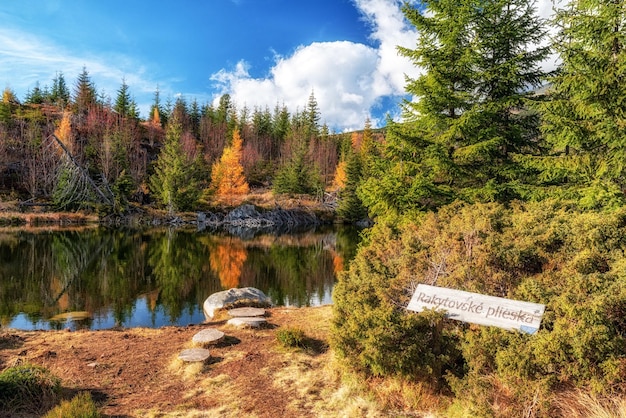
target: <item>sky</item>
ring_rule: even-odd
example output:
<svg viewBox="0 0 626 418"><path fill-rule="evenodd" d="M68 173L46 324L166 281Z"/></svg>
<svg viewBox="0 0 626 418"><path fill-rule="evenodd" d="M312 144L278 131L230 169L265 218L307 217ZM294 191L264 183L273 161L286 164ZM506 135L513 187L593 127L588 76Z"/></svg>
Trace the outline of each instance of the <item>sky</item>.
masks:
<svg viewBox="0 0 626 418"><path fill-rule="evenodd" d="M397 119L405 92L406 76L415 77L420 72L408 59L397 54L397 45L412 48L416 46L417 32L401 15L401 0L177 0L112 0L100 1L78 0L0 0L0 82L14 91L20 100L39 82L40 87L50 86L57 73L61 71L71 91L84 66L98 90L114 100L124 80L145 119L158 87L162 102L182 96L189 102L196 100L200 105L217 102L222 94L229 93L239 109L245 107L273 110L276 105L286 105L292 114L302 110L313 92L320 110L322 122L335 132L362 129L368 116L374 127L384 126L386 114ZM540 14L545 17L551 13L552 0L538 0L537 5Z"/></svg>

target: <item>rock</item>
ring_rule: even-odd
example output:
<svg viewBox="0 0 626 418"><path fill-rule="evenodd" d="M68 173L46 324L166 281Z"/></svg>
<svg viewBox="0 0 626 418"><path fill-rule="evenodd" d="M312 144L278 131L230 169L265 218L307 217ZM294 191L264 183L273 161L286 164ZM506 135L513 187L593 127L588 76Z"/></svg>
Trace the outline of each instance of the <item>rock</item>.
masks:
<svg viewBox="0 0 626 418"><path fill-rule="evenodd" d="M228 290L215 293L209 296L203 303L203 311L207 320L212 319L217 311L221 309L228 309L242 307L262 307L264 308L271 307L271 301L261 290L251 287L243 288L232 288Z"/></svg>
<svg viewBox="0 0 626 418"><path fill-rule="evenodd" d="M211 328L207 328L195 334L192 339L193 343L201 345L216 344L224 339L225 334L217 329Z"/></svg>
<svg viewBox="0 0 626 418"><path fill-rule="evenodd" d="M265 316L266 311L262 308L248 307L244 307L238 308L228 310L229 316L234 317L261 317Z"/></svg>
<svg viewBox="0 0 626 418"><path fill-rule="evenodd" d="M223 222L230 223L236 223L245 221L251 219L259 218L261 214L257 211L254 205L249 204L245 204L238 207L233 210L226 215Z"/></svg>
<svg viewBox="0 0 626 418"><path fill-rule="evenodd" d="M210 356L209 350L202 348L194 348L182 350L178 357L181 360L185 362L202 362L208 359Z"/></svg>
<svg viewBox="0 0 626 418"><path fill-rule="evenodd" d="M227 324L240 328L259 328L267 323L267 319L260 317L238 317L227 320Z"/></svg>

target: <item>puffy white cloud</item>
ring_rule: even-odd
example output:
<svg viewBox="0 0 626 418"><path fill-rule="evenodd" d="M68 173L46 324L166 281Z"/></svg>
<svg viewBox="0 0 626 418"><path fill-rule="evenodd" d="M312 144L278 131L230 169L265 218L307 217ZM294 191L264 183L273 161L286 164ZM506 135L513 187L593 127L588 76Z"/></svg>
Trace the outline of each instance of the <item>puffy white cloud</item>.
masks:
<svg viewBox="0 0 626 418"><path fill-rule="evenodd" d="M333 129L344 130L362 128L366 118L370 116L372 108L378 105L383 96L398 96L404 94L405 73L415 73L415 69L408 59L398 55L396 45L411 47L415 42L416 34L406 23L400 9L400 2L395 0L355 0L355 4L372 29L371 38L376 47L347 41L318 42L298 47L292 55L287 57L278 57L266 78L251 78L246 62L241 61L231 70L222 69L210 78L220 86L220 94L229 93L238 106L258 107L273 106L277 103L283 103L293 112L304 107L313 91L325 123ZM372 118L373 125L380 121Z"/></svg>

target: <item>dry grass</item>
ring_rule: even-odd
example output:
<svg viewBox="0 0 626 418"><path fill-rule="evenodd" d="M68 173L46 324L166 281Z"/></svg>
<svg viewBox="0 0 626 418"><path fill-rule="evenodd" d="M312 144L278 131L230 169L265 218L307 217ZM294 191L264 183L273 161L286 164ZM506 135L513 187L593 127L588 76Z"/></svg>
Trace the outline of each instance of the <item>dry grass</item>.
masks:
<svg viewBox="0 0 626 418"><path fill-rule="evenodd" d="M597 397L587 392L579 391L574 391L560 395L555 401L556 406L560 412L559 416L571 418L626 418L626 399L619 397Z"/></svg>
<svg viewBox="0 0 626 418"><path fill-rule="evenodd" d="M80 212L30 212L26 213L11 211L0 211L0 224L12 225L21 224L32 227L50 225L61 225L65 226L72 225L84 225L82 224L97 222L99 219L97 215Z"/></svg>

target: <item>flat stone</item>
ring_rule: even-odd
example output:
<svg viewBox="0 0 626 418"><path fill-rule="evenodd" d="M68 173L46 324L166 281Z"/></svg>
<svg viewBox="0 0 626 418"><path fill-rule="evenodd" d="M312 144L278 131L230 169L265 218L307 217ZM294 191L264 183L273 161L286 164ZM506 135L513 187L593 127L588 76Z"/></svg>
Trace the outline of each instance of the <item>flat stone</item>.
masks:
<svg viewBox="0 0 626 418"><path fill-rule="evenodd" d="M209 350L201 348L193 348L191 349L186 349L181 351L178 357L181 360L185 362L202 362L209 358L210 356Z"/></svg>
<svg viewBox="0 0 626 418"><path fill-rule="evenodd" d="M200 345L215 344L219 342L224 339L225 334L217 329L211 328L206 329L202 330L194 335L192 339L193 343L200 344Z"/></svg>
<svg viewBox="0 0 626 418"><path fill-rule="evenodd" d="M266 310L262 308L246 307L238 308L228 310L229 316L234 317L260 317L265 316Z"/></svg>
<svg viewBox="0 0 626 418"><path fill-rule="evenodd" d="M227 321L227 325L232 325L241 328L259 328L263 325L267 323L267 321L265 318L257 317L236 317Z"/></svg>

